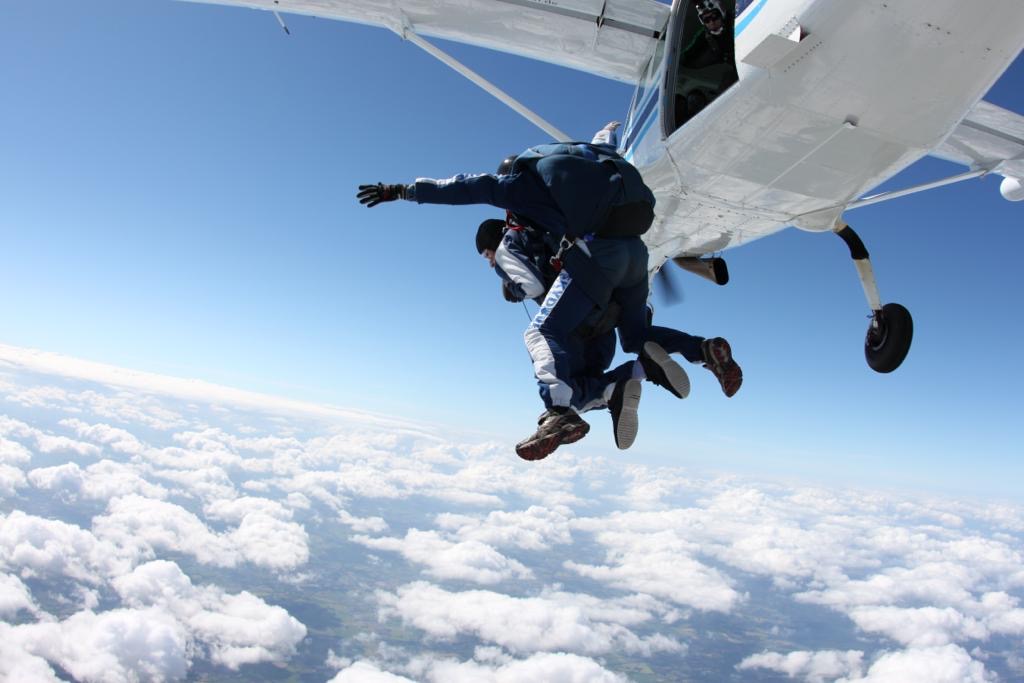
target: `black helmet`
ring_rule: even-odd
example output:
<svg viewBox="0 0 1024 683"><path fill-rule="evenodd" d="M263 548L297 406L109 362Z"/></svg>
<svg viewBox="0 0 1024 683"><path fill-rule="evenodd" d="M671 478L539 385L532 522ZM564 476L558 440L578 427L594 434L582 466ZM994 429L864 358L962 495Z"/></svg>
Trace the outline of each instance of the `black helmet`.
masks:
<svg viewBox="0 0 1024 683"><path fill-rule="evenodd" d="M514 162L518 156L517 154L513 154L502 160L497 169L497 175L509 175L512 171Z"/></svg>
<svg viewBox="0 0 1024 683"><path fill-rule="evenodd" d="M505 221L497 219L486 219L479 226L476 235L476 246L478 253L482 254L487 249L496 251L501 242L504 231L506 225Z"/></svg>
<svg viewBox="0 0 1024 683"><path fill-rule="evenodd" d="M725 15L718 0L696 0L695 3L699 20L712 35L718 35L722 33L724 26ZM713 19L717 19L722 24L715 30L708 28L708 25Z"/></svg>

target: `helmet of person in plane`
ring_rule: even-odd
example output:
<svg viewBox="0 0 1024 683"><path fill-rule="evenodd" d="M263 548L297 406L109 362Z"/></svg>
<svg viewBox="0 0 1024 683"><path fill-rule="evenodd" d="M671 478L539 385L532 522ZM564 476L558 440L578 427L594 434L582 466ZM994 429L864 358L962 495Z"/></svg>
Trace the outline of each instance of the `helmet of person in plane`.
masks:
<svg viewBox="0 0 1024 683"><path fill-rule="evenodd" d="M724 29L724 21L725 15L718 0L696 0L695 4L698 17L701 23L709 33L716 36L721 34Z"/></svg>

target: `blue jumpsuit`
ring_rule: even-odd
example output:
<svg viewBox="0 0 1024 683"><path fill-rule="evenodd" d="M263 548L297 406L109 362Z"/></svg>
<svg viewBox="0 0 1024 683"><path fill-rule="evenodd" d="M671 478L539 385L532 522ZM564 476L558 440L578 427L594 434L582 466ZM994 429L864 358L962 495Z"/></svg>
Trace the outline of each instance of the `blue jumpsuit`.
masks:
<svg viewBox="0 0 1024 683"><path fill-rule="evenodd" d="M622 311L617 328L621 346L626 353L638 353L647 337L646 304L648 292L647 268L648 255L646 246L639 237L606 238L592 237L587 240L577 239L574 246L562 255L563 268L524 335L545 407L584 407L588 394L576 373L582 364L578 348L572 340L572 334L596 309L603 310L614 300ZM586 222L588 210L597 208L584 206L574 215L567 217L554 199L548 187L538 174L527 171L514 172L509 175L460 175L444 180L419 179L407 189L406 198L419 203L455 205L487 204L512 211L520 222L543 231L553 243L568 234L576 234L571 225Z"/></svg>

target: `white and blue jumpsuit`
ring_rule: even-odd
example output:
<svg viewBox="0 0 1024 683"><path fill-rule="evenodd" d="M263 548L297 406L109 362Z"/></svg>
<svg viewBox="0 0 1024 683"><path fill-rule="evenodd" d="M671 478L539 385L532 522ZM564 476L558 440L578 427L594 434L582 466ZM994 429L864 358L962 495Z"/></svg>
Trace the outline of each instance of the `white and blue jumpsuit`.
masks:
<svg viewBox="0 0 1024 683"><path fill-rule="evenodd" d="M578 208L570 218L565 215L539 173L515 169L510 175L460 175L444 180L420 179L407 187L406 199L420 203L455 205L487 204L511 211L520 223L540 230L554 244L568 234L582 234L562 256L562 270L542 301L524 336L545 407L572 407L582 411L592 397L584 375L579 374L583 365L579 344L573 339L574 331L597 311L602 313L613 301L621 308L617 329L621 346L626 353L639 353L647 336L648 256L646 245L639 237L598 237L572 227L586 224L587 216L598 210L601 196L582 192ZM575 186L579 175L570 169L560 176L568 186ZM543 163L549 146L531 149ZM554 147L587 151L587 146L573 143ZM586 178L580 178L579 185L585 185Z"/></svg>
<svg viewBox="0 0 1024 683"><path fill-rule="evenodd" d="M615 383L631 376L632 361L626 362L609 372L608 369L614 359L616 340L615 330L594 331L586 322L569 337L568 372L575 385L572 406L579 412L604 407ZM543 304L546 292L559 276L548 262L553 252L539 232L527 227L514 226L507 229L495 253L495 272L503 281L510 295L517 300L533 299L539 306ZM595 308L592 315L596 317L599 310ZM545 384L541 384L543 397Z"/></svg>

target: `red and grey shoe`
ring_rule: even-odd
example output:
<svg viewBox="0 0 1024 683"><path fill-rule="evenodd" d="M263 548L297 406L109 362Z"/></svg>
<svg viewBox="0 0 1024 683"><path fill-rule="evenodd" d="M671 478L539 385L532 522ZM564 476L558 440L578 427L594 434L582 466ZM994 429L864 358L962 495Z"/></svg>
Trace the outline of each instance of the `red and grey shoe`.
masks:
<svg viewBox="0 0 1024 683"><path fill-rule="evenodd" d="M730 344L723 338L716 337L702 341L702 350L705 361L703 366L713 373L720 383L723 393L728 397L735 395L742 385L743 376L741 368L732 357Z"/></svg>
<svg viewBox="0 0 1024 683"><path fill-rule="evenodd" d="M573 443L583 438L589 431L590 425L585 421L571 408L553 407L544 412L538 420L538 429L533 435L518 443L515 448L518 456L526 460L533 461L542 459L546 457L561 445Z"/></svg>

